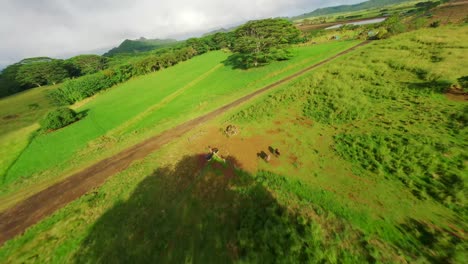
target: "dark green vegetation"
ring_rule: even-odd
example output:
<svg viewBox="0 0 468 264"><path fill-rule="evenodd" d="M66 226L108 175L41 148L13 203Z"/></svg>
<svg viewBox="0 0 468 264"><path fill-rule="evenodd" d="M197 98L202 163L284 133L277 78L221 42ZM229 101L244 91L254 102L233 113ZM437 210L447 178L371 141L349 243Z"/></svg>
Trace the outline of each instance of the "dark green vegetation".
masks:
<svg viewBox="0 0 468 264"><path fill-rule="evenodd" d="M11 95L25 90L46 85L54 85L68 79L94 73L107 68L108 59L101 56L93 55L81 55L65 60L54 59L46 57L31 58L23 60L7 67L0 73L0 97Z"/></svg>
<svg viewBox="0 0 468 264"><path fill-rule="evenodd" d="M131 40L127 39L120 44L119 46L112 49L103 55L109 57L119 54L124 53L124 54L145 52L173 45L175 45L178 41L171 39L146 39L142 37L142 38L135 40Z"/></svg>
<svg viewBox="0 0 468 264"><path fill-rule="evenodd" d="M70 59L69 60L72 65L72 71L76 71L71 75L76 76L80 76L85 75L92 74L105 69L108 67L108 63L109 59L105 57L96 55L80 55L74 57Z"/></svg>
<svg viewBox="0 0 468 264"><path fill-rule="evenodd" d="M457 79L458 83L460 86L464 91L464 92L468 92L468 76L464 76L462 77L461 77Z"/></svg>
<svg viewBox="0 0 468 264"><path fill-rule="evenodd" d="M64 127L77 121L80 119L80 115L70 108L62 107L63 108L58 108L48 113L44 119L40 121L41 129L45 131L55 130Z"/></svg>
<svg viewBox="0 0 468 264"><path fill-rule="evenodd" d="M236 66L247 68L255 67L266 64L275 60L287 60L291 55L288 49L290 45L299 42L300 31L292 25L289 21L282 19L267 19L265 20L251 21L242 26L235 31L235 38L233 51L237 53L233 55L231 59L232 63Z"/></svg>

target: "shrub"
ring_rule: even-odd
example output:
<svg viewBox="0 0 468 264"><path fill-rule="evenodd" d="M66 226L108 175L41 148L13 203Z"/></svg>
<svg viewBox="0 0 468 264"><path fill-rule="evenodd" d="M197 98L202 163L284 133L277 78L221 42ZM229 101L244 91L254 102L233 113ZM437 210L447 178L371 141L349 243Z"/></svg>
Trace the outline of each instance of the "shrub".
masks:
<svg viewBox="0 0 468 264"><path fill-rule="evenodd" d="M389 37L389 33L388 32L385 28L381 28L381 30L380 28L378 32L374 37L374 39L380 40L381 39L385 39Z"/></svg>
<svg viewBox="0 0 468 264"><path fill-rule="evenodd" d="M78 101L82 100L95 94L101 90L106 89L119 82L118 80L126 78L127 77L122 77L120 72L114 72L113 71L111 75L107 75L105 70L104 72L99 72L95 74L88 75L75 79L69 80L63 83L62 87L56 90L50 91L49 96L54 102L59 105L63 105L72 104Z"/></svg>
<svg viewBox="0 0 468 264"><path fill-rule="evenodd" d="M437 20L437 21L432 22L430 25L431 28L436 28L440 26L440 21Z"/></svg>
<svg viewBox="0 0 468 264"><path fill-rule="evenodd" d="M66 126L77 121L80 117L75 111L69 108L59 108L47 114L47 115L40 123L42 129L47 131L48 130L55 130Z"/></svg>
<svg viewBox="0 0 468 264"><path fill-rule="evenodd" d="M464 92L468 92L468 76L465 76L461 77L457 79L458 83L463 90Z"/></svg>

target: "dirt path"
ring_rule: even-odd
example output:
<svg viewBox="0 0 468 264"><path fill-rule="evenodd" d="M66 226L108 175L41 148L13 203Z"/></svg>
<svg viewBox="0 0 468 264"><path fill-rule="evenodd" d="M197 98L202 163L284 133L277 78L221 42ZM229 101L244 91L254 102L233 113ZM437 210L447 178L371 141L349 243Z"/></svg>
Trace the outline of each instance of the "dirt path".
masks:
<svg viewBox="0 0 468 264"><path fill-rule="evenodd" d="M130 166L132 162L142 159L162 146L176 138L177 138L201 124L249 100L258 95L287 82L309 71L350 52L358 47L368 44L370 42L366 41L333 56L321 62L300 71L290 76L256 91L235 101L196 119L191 120L125 150L109 158L103 160L79 172L72 175L63 181L56 184L30 197L10 208L0 214L0 246L6 241L22 233L28 228L67 204L83 195L92 189L98 187L104 183L107 178L125 169Z"/></svg>

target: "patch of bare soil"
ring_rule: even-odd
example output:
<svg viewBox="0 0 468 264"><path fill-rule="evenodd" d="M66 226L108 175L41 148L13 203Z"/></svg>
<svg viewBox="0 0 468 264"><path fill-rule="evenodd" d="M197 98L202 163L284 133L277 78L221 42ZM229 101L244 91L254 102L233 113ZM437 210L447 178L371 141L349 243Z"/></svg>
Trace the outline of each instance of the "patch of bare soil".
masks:
<svg viewBox="0 0 468 264"><path fill-rule="evenodd" d="M464 92L462 89L456 88L452 88L444 95L450 100L455 101L464 102L468 101L468 93Z"/></svg>
<svg viewBox="0 0 468 264"><path fill-rule="evenodd" d="M261 135L257 135L249 137L246 137L241 134L232 137L228 137L217 128L215 127L210 127L200 136L195 140L193 140L189 146L189 151L196 152L202 149L208 150L208 146L219 149L218 155L222 158L230 156L236 158L236 166L252 173L257 170L259 162L265 162L258 158L257 154L262 152L269 153L269 147L275 142L269 137ZM279 161L271 154L270 164L277 165Z"/></svg>
<svg viewBox="0 0 468 264"><path fill-rule="evenodd" d="M18 118L21 116L14 114L16 115L7 115L2 118L4 120L13 120Z"/></svg>
<svg viewBox="0 0 468 264"><path fill-rule="evenodd" d="M431 21L439 20L442 24L455 23L462 23L467 16L468 12L468 1L451 1L438 7L432 12L432 16Z"/></svg>

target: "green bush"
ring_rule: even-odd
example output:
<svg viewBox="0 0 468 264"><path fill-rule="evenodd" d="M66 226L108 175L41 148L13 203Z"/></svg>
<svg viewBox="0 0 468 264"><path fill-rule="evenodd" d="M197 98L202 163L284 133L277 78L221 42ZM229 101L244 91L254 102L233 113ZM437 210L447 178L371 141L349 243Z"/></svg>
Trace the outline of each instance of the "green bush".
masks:
<svg viewBox="0 0 468 264"><path fill-rule="evenodd" d="M440 26L440 21L436 20L438 21L435 21L429 24L431 25L428 25L432 28L436 28Z"/></svg>
<svg viewBox="0 0 468 264"><path fill-rule="evenodd" d="M63 105L72 104L78 101L82 100L95 94L101 90L106 89L119 82L115 79L120 79L121 77L114 72L110 74L106 74L107 70L103 72L99 72L95 74L87 75L79 78L66 81L59 89L54 90L49 93L49 97L58 105Z"/></svg>
<svg viewBox="0 0 468 264"><path fill-rule="evenodd" d="M55 130L66 126L70 124L75 122L80 119L80 116L73 110L69 108L60 108L48 113L46 117L40 122L41 128L41 129L46 131L51 130Z"/></svg>
<svg viewBox="0 0 468 264"><path fill-rule="evenodd" d="M465 76L461 77L457 79L458 83L463 90L464 92L468 92L468 76Z"/></svg>

